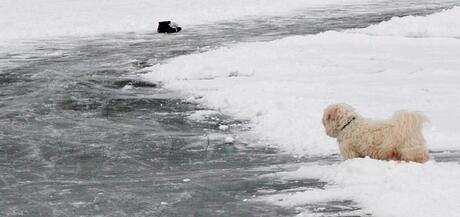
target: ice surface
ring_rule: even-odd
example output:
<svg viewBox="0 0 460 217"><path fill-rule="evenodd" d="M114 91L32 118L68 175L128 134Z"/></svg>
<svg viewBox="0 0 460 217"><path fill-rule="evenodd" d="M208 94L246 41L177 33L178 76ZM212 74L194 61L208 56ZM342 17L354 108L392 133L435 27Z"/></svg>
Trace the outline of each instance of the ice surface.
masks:
<svg viewBox="0 0 460 217"><path fill-rule="evenodd" d="M0 8L0 44L6 46L16 42L20 39L31 39L62 36L75 36L136 31L151 31L156 30L158 21L167 20L172 20L182 25L187 30L187 25L198 24L249 17L269 15L283 15L289 12L316 5L343 4L354 2L364 2L369 0L291 0L288 4L282 1L270 0L174 0L163 1L139 0L134 1L118 0L81 0L77 1L67 0L44 0L40 1L30 0L2 0Z"/></svg>

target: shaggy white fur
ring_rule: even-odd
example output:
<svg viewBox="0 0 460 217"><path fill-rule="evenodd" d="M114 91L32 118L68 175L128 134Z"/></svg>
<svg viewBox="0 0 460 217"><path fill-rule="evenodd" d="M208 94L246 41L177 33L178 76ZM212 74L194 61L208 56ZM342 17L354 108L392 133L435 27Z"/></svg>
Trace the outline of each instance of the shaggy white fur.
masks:
<svg viewBox="0 0 460 217"><path fill-rule="evenodd" d="M349 105L343 103L339 104L334 104L327 107L324 112L322 121L327 135L337 139L342 157L348 159L367 156L375 159L386 160L394 160L411 161L423 163L429 160L428 152L425 146L425 140L421 132L423 124L427 119L422 113L416 112L398 111L387 121L378 121L366 119L362 117Z"/></svg>

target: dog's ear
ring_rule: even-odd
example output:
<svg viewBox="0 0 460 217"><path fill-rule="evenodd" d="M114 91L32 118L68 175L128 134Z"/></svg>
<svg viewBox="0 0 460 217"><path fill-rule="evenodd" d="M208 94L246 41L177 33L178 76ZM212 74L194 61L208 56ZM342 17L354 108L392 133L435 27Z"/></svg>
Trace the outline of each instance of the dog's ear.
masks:
<svg viewBox="0 0 460 217"><path fill-rule="evenodd" d="M326 131L326 134L332 137L337 137L337 133L335 127L336 123L336 118L339 108L336 106L332 106L328 108L324 111L323 121L322 119L322 121Z"/></svg>
<svg viewBox="0 0 460 217"><path fill-rule="evenodd" d="M338 109L339 108L335 107L331 109L330 110L327 114L326 120L329 121L331 121L332 118L335 117L336 114Z"/></svg>

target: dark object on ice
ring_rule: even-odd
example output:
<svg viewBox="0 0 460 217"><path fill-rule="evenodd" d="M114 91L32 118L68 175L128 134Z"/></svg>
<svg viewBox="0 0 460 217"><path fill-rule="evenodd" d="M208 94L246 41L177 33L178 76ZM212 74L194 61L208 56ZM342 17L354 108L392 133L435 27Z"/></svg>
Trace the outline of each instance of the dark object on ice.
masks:
<svg viewBox="0 0 460 217"><path fill-rule="evenodd" d="M170 21L160 21L158 27L157 32L160 33L175 33L181 31L182 28L177 25L177 24Z"/></svg>
<svg viewBox="0 0 460 217"><path fill-rule="evenodd" d="M153 88L157 87L157 84L146 81L138 80L128 79L124 79L126 80L121 80L114 82L114 85L117 87L122 88L128 85L136 87L153 87Z"/></svg>

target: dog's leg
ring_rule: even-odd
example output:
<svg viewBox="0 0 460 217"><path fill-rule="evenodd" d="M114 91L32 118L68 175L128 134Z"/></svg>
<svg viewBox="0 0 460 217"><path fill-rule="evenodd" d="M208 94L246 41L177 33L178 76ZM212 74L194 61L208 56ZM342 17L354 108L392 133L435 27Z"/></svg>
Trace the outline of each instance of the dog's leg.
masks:
<svg viewBox="0 0 460 217"><path fill-rule="evenodd" d="M429 156L427 151L424 147L420 146L411 146L403 148L400 151L402 161L411 161L420 163L424 163L429 160Z"/></svg>
<svg viewBox="0 0 460 217"><path fill-rule="evenodd" d="M356 158L363 157L360 154L354 151L350 148L345 148L344 146L340 146L340 150L342 158L345 160Z"/></svg>

